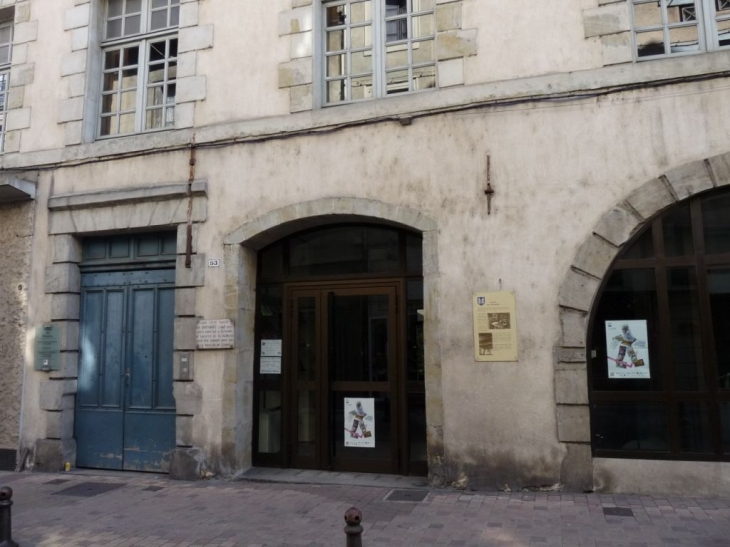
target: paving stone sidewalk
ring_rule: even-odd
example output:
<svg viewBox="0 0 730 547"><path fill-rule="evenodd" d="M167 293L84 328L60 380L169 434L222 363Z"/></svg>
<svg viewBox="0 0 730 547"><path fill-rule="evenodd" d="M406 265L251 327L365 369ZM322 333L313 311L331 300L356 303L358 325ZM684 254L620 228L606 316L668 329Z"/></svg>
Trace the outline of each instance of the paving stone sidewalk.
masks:
<svg viewBox="0 0 730 547"><path fill-rule="evenodd" d="M423 545L521 547L533 546L620 547L688 546L697 547L730 547L730 500L587 494L472 492L431 490L423 501L390 501L391 489L368 486L213 481L173 482L161 476L144 475L0 474L0 484L14 488L13 537L22 547L234 547L345 546L343 514L350 506L357 506L364 513L363 547Z"/></svg>

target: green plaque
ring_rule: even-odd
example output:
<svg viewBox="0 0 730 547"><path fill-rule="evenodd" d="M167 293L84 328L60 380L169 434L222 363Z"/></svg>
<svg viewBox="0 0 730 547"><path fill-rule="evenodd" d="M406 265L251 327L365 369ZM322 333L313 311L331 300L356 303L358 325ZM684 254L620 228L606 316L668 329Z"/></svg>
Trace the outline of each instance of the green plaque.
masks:
<svg viewBox="0 0 730 547"><path fill-rule="evenodd" d="M35 349L35 357L34 366L35 370L48 371L53 371L60 370L61 360L60 361L61 339L60 328L53 324L45 324L36 328Z"/></svg>

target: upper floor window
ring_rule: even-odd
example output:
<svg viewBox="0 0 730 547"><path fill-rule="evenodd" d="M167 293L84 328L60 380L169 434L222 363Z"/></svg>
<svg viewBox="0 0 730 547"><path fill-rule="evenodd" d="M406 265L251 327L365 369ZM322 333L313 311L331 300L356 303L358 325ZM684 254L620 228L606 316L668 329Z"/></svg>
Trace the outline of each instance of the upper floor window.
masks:
<svg viewBox="0 0 730 547"><path fill-rule="evenodd" d="M436 86L434 0L338 0L323 3L324 104L337 104L432 88Z"/></svg>
<svg viewBox="0 0 730 547"><path fill-rule="evenodd" d="M632 5L635 45L638 59L662 57L705 51L716 50L730 46L730 0L630 0Z"/></svg>
<svg viewBox="0 0 730 547"><path fill-rule="evenodd" d="M178 41L176 34L179 20L180 0L108 0L106 11L103 48L101 105L99 136L123 135L143 131L164 129L174 127Z"/></svg>
<svg viewBox="0 0 730 547"><path fill-rule="evenodd" d="M4 149L6 125L7 101L8 97L13 36L13 26L12 21L2 21L0 24L0 152Z"/></svg>

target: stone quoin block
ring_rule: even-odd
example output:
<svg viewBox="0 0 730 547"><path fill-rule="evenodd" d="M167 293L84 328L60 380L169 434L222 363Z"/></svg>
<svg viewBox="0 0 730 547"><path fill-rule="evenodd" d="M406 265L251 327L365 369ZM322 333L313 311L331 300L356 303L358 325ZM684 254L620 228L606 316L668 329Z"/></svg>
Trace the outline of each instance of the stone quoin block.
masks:
<svg viewBox="0 0 730 547"><path fill-rule="evenodd" d="M646 183L629 195L627 201L644 219L648 219L659 212L675 203L675 199L666 187L664 183L661 179L654 179Z"/></svg>
<svg viewBox="0 0 730 547"><path fill-rule="evenodd" d="M730 152L722 155L716 156L708 159L708 163L716 184L718 187L728 185L730 185Z"/></svg>
<svg viewBox="0 0 730 547"><path fill-rule="evenodd" d="M80 292L80 272L78 266L72 263L64 263L60 264L54 264L46 268L45 275L45 294L76 292Z"/></svg>
<svg viewBox="0 0 730 547"><path fill-rule="evenodd" d="M598 289L599 281L582 273L571 270L566 277L559 291L559 304L564 307L585 311L589 311L594 297Z"/></svg>
<svg viewBox="0 0 730 547"><path fill-rule="evenodd" d="M617 253L619 249L615 246L596 236L590 236L583 244L580 248L573 263L573 267L597 277L602 278Z"/></svg>
<svg viewBox="0 0 730 547"><path fill-rule="evenodd" d="M590 435L589 409L587 405L565 405L559 404L557 408L558 432L558 438L560 442L575 442L590 443Z"/></svg>
<svg viewBox="0 0 730 547"><path fill-rule="evenodd" d="M668 171L665 175L678 199L685 199L696 193L713 188L713 183L706 165L704 161L697 161Z"/></svg>
<svg viewBox="0 0 730 547"><path fill-rule="evenodd" d="M619 3L617 4L611 4L591 9L587 9L583 11L584 34L586 38L618 33L631 30L629 8L628 3Z"/></svg>
<svg viewBox="0 0 730 547"><path fill-rule="evenodd" d="M617 206L610 210L603 216L594 229L594 233L607 240L618 247L622 246L625 242L629 240L642 222L628 208L621 206Z"/></svg>

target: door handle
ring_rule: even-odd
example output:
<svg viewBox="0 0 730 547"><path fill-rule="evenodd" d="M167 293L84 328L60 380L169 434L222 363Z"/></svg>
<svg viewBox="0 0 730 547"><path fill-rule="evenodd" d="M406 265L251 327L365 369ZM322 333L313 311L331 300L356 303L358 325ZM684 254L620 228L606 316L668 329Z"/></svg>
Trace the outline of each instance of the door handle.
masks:
<svg viewBox="0 0 730 547"><path fill-rule="evenodd" d="M130 368L126 368L125 371L124 378L125 376L125 386L129 386L130 384L131 372Z"/></svg>

